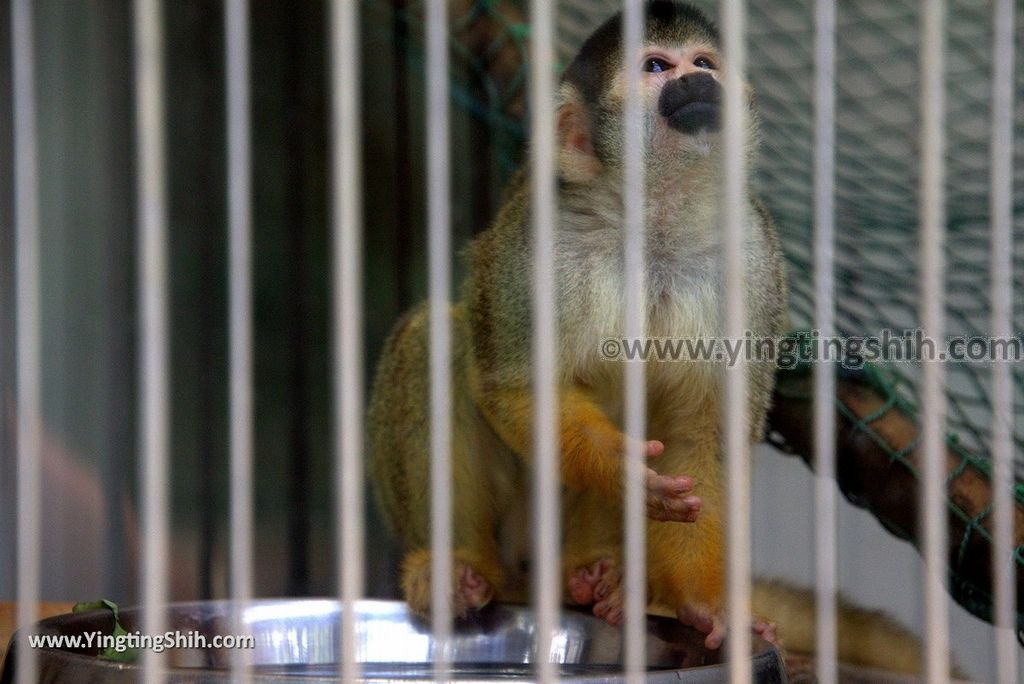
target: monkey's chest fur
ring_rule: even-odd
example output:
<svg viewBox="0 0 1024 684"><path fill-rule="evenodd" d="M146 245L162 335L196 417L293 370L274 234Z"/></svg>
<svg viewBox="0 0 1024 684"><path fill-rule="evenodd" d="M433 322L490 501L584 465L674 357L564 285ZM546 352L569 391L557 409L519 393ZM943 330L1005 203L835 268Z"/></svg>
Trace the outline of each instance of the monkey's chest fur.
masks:
<svg viewBox="0 0 1024 684"><path fill-rule="evenodd" d="M651 429L670 430L673 422L684 423L717 407L723 362L690 359L683 341L722 340L722 269L718 217L714 214L690 214L667 211L648 217L645 265L646 328L642 339L636 340L623 335L626 300L622 228L612 223L577 229L571 217L563 220L556 247L558 304L563 382L586 385L612 420L621 426L624 403L624 357L628 346L646 353L648 419ZM757 216L751 210L745 246L748 290L770 287L763 263L773 258ZM753 321L747 326L754 335L770 333L756 330ZM619 350L619 358L609 358L609 351ZM657 438L652 432L640 437Z"/></svg>

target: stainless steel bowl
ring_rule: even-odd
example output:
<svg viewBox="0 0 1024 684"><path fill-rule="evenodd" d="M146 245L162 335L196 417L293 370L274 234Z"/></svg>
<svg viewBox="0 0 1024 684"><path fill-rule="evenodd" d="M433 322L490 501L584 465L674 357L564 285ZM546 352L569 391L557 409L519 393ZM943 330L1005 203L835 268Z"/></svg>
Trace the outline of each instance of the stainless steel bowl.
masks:
<svg viewBox="0 0 1024 684"><path fill-rule="evenodd" d="M340 604L334 600L263 600L237 611L244 631L256 638L252 656L256 682L337 681ZM448 652L455 668L451 678L461 681L532 680L537 654L533 613L524 607L492 606L458 623ZM403 602L366 600L357 604L358 657L367 682L424 680L431 678L431 660L437 650L428 623L411 615ZM568 611L564 612L550 658L558 664L564 682L622 682L623 643L621 631L583 612ZM647 628L648 682L724 682L723 652L703 649L701 635L671 619L649 617ZM140 682L142 665L98 659L95 649L39 648L41 682ZM167 614L169 629L198 643L200 635L209 641L216 635L236 634L232 603L215 601L171 605ZM176 648L165 651L168 682L228 682L230 650ZM108 610L55 617L38 623L32 634L79 635L98 630L109 635L113 622ZM780 656L769 644L756 639L752 661L756 682L785 682ZM24 629L12 641L0 680L0 684L14 683L14 642L27 637ZM121 622L130 633L139 628L139 610L132 609L121 612Z"/></svg>

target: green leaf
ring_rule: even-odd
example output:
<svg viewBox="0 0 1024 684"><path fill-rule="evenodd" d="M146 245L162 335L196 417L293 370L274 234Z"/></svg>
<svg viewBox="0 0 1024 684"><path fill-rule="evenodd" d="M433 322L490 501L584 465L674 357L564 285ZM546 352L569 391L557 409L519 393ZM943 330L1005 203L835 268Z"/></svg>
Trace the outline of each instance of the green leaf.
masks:
<svg viewBox="0 0 1024 684"><path fill-rule="evenodd" d="M112 634L115 639L123 639L128 633L121 624L119 620L119 610L116 603L105 599L97 601L76 603L72 609L73 613L87 612L106 609L112 612L114 623ZM128 649L119 652L112 646L102 650L97 656L101 658L114 661L131 662L136 661L139 655L135 649Z"/></svg>

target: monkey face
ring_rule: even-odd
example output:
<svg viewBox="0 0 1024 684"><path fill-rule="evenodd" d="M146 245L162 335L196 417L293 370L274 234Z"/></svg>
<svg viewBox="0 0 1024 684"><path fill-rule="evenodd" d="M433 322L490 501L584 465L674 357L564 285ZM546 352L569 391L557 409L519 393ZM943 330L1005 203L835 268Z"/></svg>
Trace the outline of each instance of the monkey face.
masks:
<svg viewBox="0 0 1024 684"><path fill-rule="evenodd" d="M671 49L661 48L647 51L642 59L644 86L649 104L656 109L666 125L676 132L691 135L704 131L713 132L719 130L721 114L720 58L712 45L698 44L690 47Z"/></svg>
<svg viewBox="0 0 1024 684"><path fill-rule="evenodd" d="M677 174L706 173L706 162L715 158L719 152L723 94L720 83L731 77L721 56L719 35L713 24L693 6L671 0L647 0L645 44L635 56L624 57L621 42L621 15L614 15L585 42L563 76L559 107L560 166L563 180L584 184L607 170L621 169L627 143L623 124L626 99L635 97L635 78L640 77L640 96L644 120L642 142L648 172L666 181ZM757 135L757 122L751 94L744 85L751 116L747 116L747 152L752 154Z"/></svg>
<svg viewBox="0 0 1024 684"><path fill-rule="evenodd" d="M718 30L699 9L679 0L646 0L644 48L635 57L622 54L622 14L613 15L586 40L562 77L558 122L563 180L585 182L598 176L604 169L620 169L627 143L623 128L626 97L634 97L634 79L640 74L642 107L644 114L644 153L648 169L661 177L681 171L704 173L706 160L713 159L719 151L722 102L721 81L731 77L722 60ZM752 154L757 122L750 92L746 94L751 115L747 119L748 152Z"/></svg>

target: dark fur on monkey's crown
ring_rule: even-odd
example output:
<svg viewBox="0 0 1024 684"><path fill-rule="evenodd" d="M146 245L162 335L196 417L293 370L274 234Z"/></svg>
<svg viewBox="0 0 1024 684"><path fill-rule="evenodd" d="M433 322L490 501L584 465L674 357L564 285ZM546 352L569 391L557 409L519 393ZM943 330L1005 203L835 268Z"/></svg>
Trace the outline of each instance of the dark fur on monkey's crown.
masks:
<svg viewBox="0 0 1024 684"><path fill-rule="evenodd" d="M563 76L563 81L574 85L590 106L597 104L607 84L612 83L612 76L621 66L622 15L617 13L600 26L583 44L574 60L570 63ZM718 30L703 12L689 4L667 0L650 0L645 7L645 35L649 42L667 45L682 45L694 40L703 40L717 47L720 42Z"/></svg>

